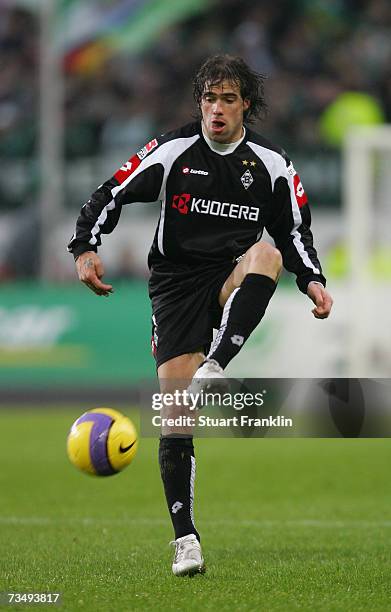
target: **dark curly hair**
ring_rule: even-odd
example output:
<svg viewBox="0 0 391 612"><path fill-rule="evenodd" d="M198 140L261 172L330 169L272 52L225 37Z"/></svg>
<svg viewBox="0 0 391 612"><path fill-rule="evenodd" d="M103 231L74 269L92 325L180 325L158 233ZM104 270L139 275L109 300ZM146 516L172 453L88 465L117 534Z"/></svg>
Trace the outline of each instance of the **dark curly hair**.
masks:
<svg viewBox="0 0 391 612"><path fill-rule="evenodd" d="M242 58L225 54L210 57L204 62L196 74L193 83L193 96L199 110L200 110L202 97L206 86L214 86L218 85L225 80L239 85L242 99L248 99L250 103L249 107L244 113L244 120L248 122L254 122L258 117L262 117L266 114L267 106L264 96L264 84L265 76L251 70Z"/></svg>

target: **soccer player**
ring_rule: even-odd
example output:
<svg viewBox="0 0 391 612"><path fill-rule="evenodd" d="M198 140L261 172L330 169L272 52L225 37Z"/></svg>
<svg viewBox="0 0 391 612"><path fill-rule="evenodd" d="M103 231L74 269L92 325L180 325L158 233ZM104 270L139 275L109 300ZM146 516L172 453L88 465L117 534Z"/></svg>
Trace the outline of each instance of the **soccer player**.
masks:
<svg viewBox="0 0 391 612"><path fill-rule="evenodd" d="M149 291L152 304L152 346L162 393L173 392L181 379L183 389L193 379L191 388L213 388L213 382L224 382L224 369L240 350L262 318L275 290L282 266L296 275L298 288L314 302L312 313L319 320L330 315L333 300L325 288L325 283L310 229L311 217L306 195L292 163L283 150L249 128L248 124L262 112L265 107L262 76L252 71L242 59L225 55L210 57L195 75L193 91L200 119L151 141L120 168L111 179L102 184L82 208L68 250L74 254L79 279L98 295L108 296L114 288L102 280L104 269L97 252L102 234L111 232L118 222L122 206L132 202L161 201L161 213L148 260L150 271ZM191 428L164 428L160 439L159 462L167 502L175 533L175 555L172 568L175 575L186 575L204 571L204 562L193 516L195 461ZM184 411L183 406L165 407L164 416L175 416ZM260 240L265 227L274 240L276 247ZM219 331L212 343L214 327Z"/></svg>

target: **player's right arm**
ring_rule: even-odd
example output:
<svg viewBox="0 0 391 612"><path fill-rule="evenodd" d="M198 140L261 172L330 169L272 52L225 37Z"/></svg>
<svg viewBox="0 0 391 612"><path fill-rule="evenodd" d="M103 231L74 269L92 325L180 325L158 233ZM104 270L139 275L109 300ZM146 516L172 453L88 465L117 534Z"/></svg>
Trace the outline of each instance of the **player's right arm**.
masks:
<svg viewBox="0 0 391 612"><path fill-rule="evenodd" d="M79 280L98 295L110 296L108 295L114 291L112 285L106 284L101 281L104 274L104 269L102 261L95 251L86 251L77 257L76 262L75 261Z"/></svg>
<svg viewBox="0 0 391 612"><path fill-rule="evenodd" d="M68 246L68 251L74 255L79 279L98 295L109 295L112 291L112 286L103 283L102 279L104 272L103 265L97 253L97 249L101 244L101 235L111 233L117 224L124 204L135 202L150 202L158 200L161 191L164 175L164 168L161 162L161 157L158 153L159 145L156 139L149 143L138 153L132 157L115 173L113 177L100 186L83 206L76 223L76 229Z"/></svg>

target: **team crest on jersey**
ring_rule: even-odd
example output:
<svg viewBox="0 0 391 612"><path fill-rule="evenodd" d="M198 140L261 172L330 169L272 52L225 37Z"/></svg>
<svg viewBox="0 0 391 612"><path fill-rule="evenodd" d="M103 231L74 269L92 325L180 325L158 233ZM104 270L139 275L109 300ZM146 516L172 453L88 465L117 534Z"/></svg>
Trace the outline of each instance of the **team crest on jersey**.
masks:
<svg viewBox="0 0 391 612"><path fill-rule="evenodd" d="M294 168L292 163L291 162L287 168L288 173L293 177L296 172Z"/></svg>
<svg viewBox="0 0 391 612"><path fill-rule="evenodd" d="M253 177L249 169L247 169L241 178L241 181L245 189L247 190L251 185L254 181Z"/></svg>
<svg viewBox="0 0 391 612"><path fill-rule="evenodd" d="M158 146L158 142L157 139L153 139L142 148L137 154L138 158L142 161L152 150Z"/></svg>

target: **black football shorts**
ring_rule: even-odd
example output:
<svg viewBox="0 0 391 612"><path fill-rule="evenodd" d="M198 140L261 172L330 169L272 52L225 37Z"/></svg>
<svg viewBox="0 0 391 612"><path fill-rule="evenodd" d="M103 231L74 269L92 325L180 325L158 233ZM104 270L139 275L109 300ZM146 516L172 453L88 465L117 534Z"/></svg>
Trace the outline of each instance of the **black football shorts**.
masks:
<svg viewBox="0 0 391 612"><path fill-rule="evenodd" d="M152 306L152 336L151 341L152 353L155 358L157 368L168 360L183 354L195 352L199 350L207 353L213 338L213 329L219 328L223 310L219 304L218 299L220 291L225 281L235 267L236 262L223 262L218 265L206 266L175 265L170 270L153 268L149 285L149 290Z"/></svg>

